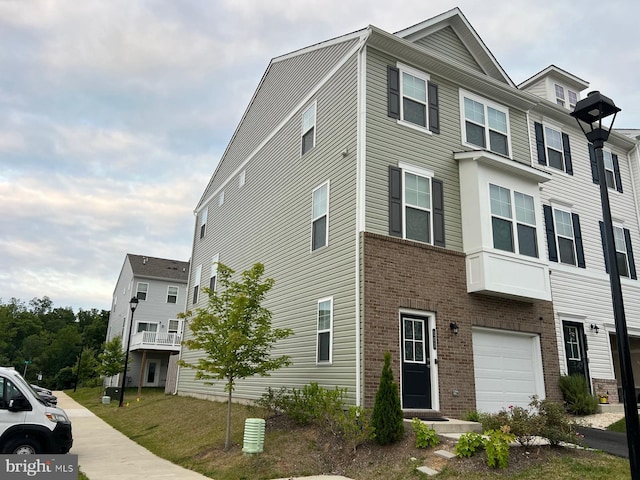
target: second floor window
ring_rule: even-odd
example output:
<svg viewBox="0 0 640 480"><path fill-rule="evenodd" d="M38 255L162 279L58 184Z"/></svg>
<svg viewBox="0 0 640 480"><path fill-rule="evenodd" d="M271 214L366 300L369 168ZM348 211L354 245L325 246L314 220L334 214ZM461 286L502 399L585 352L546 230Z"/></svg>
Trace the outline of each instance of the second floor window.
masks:
<svg viewBox="0 0 640 480"><path fill-rule="evenodd" d="M312 250L316 250L327 245L328 243L328 230L329 226L328 222L329 202L329 183L327 182L317 188L313 191L312 198Z"/></svg>
<svg viewBox="0 0 640 480"><path fill-rule="evenodd" d="M492 221L493 244L496 249L517 253L536 258L538 257L537 234L534 201L534 197L499 186L490 184L490 198Z"/></svg>
<svg viewBox="0 0 640 480"><path fill-rule="evenodd" d="M505 108L469 94L462 93L463 115L463 142L475 146L506 156L510 156L509 149L509 125L508 110Z"/></svg>
<svg viewBox="0 0 640 480"><path fill-rule="evenodd" d="M547 204L543 206L548 249L549 253L549 260L553 262L558 262L567 265L573 265L582 268L586 268L582 239L579 215L562 208L553 208Z"/></svg>
<svg viewBox="0 0 640 480"><path fill-rule="evenodd" d="M137 284L136 291L136 298L139 300L145 301L147 299L149 284L147 283L138 282Z"/></svg>
<svg viewBox="0 0 640 480"><path fill-rule="evenodd" d="M547 165L558 170L563 171L572 176L573 172L569 139L568 135L555 128L535 122L535 132L537 151L538 163L542 165Z"/></svg>
<svg viewBox="0 0 640 480"><path fill-rule="evenodd" d="M177 303L178 291L178 287L176 286L169 286L167 290L167 303L171 303L173 304Z"/></svg>
<svg viewBox="0 0 640 480"><path fill-rule="evenodd" d="M614 240L616 255L616 261L618 268L618 272L620 276L624 276L636 280L637 275L631 240L631 233L629 229L614 225L613 228ZM605 245L606 242L605 237L604 224L601 220L600 227L605 263L605 269L609 273L609 262Z"/></svg>
<svg viewBox="0 0 640 480"><path fill-rule="evenodd" d="M430 178L418 175L408 172L404 172L404 201L405 205L404 212L405 238L419 241L427 243L432 243L432 225L431 202L431 189Z"/></svg>

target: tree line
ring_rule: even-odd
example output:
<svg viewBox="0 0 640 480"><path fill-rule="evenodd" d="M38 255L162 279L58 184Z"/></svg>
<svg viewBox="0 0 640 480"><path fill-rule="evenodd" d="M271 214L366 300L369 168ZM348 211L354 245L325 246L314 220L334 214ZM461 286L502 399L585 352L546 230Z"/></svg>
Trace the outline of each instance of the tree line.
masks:
<svg viewBox="0 0 640 480"><path fill-rule="evenodd" d="M27 303L14 298L7 302L0 301L0 366L13 367L26 377L28 382L37 383L48 388L61 389L73 387L77 378L84 384L100 383L98 357L103 352L110 311L97 309L79 310L76 314L71 307L55 307L50 298L45 296L41 298L34 298Z"/></svg>

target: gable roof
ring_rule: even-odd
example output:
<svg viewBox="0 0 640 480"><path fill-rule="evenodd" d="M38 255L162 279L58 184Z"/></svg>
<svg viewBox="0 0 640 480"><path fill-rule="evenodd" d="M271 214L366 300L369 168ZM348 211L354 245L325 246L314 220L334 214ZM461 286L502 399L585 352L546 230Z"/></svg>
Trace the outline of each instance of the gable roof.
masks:
<svg viewBox="0 0 640 480"><path fill-rule="evenodd" d="M453 30L486 75L515 87L514 83L501 66L463 14L460 8L456 7L448 11L395 33L395 35L411 42L415 42L436 32L444 28L449 27Z"/></svg>
<svg viewBox="0 0 640 480"><path fill-rule="evenodd" d="M166 280L172 280L181 283L186 283L188 279L189 269L189 262L131 254L127 254L127 258L131 266L134 276L139 277L152 278Z"/></svg>
<svg viewBox="0 0 640 480"><path fill-rule="evenodd" d="M550 76L557 78L569 87L579 92L589 87L589 82L586 81L552 64L519 84L517 88L525 89L545 77Z"/></svg>

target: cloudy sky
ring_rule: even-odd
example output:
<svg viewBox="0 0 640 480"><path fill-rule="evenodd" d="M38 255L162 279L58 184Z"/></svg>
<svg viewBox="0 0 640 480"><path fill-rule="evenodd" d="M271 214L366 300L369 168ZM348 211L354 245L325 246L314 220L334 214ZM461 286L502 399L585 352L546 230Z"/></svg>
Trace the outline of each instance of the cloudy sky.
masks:
<svg viewBox="0 0 640 480"><path fill-rule="evenodd" d="M640 127L640 37L636 34L640 10L637 0L603 2L599 0L540 2L532 0L384 0L0 0L0 299L5 302L14 297L24 301L48 295L58 307L107 309L126 252L188 261L194 224L193 210L271 58L372 24L392 33L458 6L514 82L518 84L552 63L590 82L623 109L616 122L617 127Z"/></svg>

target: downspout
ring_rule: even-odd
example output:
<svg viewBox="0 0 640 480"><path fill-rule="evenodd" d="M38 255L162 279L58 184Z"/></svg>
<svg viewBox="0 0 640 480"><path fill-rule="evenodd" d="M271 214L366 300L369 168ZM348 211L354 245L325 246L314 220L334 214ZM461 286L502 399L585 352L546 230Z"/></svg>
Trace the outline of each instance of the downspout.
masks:
<svg viewBox="0 0 640 480"><path fill-rule="evenodd" d="M197 211L194 211L194 215L196 219L194 230L192 249L192 254L189 260L189 268L185 290L184 307L182 312L187 313L188 298L190 290L191 273L192 269L198 224L198 215ZM179 380L181 368L178 362L174 391L171 394L176 395L178 391ZM182 323L182 339L184 340L187 324L187 318L185 317ZM181 345L178 356L179 356L178 361L182 360L183 346Z"/></svg>
<svg viewBox="0 0 640 480"><path fill-rule="evenodd" d="M361 47L358 52L357 63L357 113L356 180L356 218L355 241L355 343L356 406L361 406L363 402L362 395L362 367L361 330L362 326L361 297L361 252L360 236L365 230L366 169L366 59L366 42L371 30L361 39Z"/></svg>

